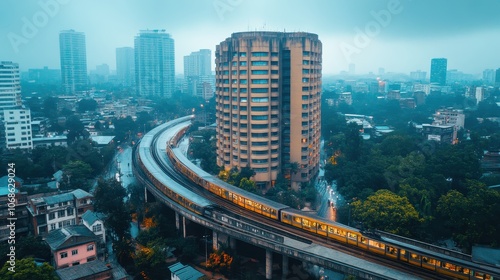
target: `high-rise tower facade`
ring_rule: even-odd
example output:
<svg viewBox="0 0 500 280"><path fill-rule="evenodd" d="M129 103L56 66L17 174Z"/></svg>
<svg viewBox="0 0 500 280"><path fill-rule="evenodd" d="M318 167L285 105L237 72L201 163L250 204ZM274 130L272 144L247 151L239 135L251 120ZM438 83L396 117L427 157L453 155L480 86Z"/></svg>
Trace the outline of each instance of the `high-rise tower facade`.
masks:
<svg viewBox="0 0 500 280"><path fill-rule="evenodd" d="M7 108L19 106L22 104L21 97L20 76L19 65L10 61L2 61L0 64L0 110Z"/></svg>
<svg viewBox="0 0 500 280"><path fill-rule="evenodd" d="M88 84L87 67L85 34L82 32L77 32L73 30L66 30L59 33L60 52L61 74L63 90L66 93L73 93L80 90L86 90Z"/></svg>
<svg viewBox="0 0 500 280"><path fill-rule="evenodd" d="M291 179L292 187L298 188L302 182L310 182L319 171L320 140L322 45L316 34L307 33L255 32L235 33L216 47L216 70L217 164L227 169L249 167L256 173L253 179L260 188L271 187L280 174Z"/></svg>
<svg viewBox="0 0 500 280"><path fill-rule="evenodd" d="M29 149L33 148L31 129L31 117L30 110L22 106L20 80L20 73L18 64L10 61L2 61L0 64L0 149L6 148L10 149L15 148Z"/></svg>
<svg viewBox="0 0 500 280"><path fill-rule="evenodd" d="M189 94L202 97L207 100L213 97L213 89L214 83L212 74L211 59L211 50L207 49L202 49L194 53L193 51L189 56L184 56L184 76L186 88L186 92Z"/></svg>
<svg viewBox="0 0 500 280"><path fill-rule="evenodd" d="M174 92L175 78L174 39L164 30L141 30L139 34L135 37L134 47L135 51L135 82L138 95L149 96L158 96L170 98Z"/></svg>
<svg viewBox="0 0 500 280"><path fill-rule="evenodd" d="M134 81L135 73L134 69L135 65L134 56L134 49L130 47L122 47L120 48L116 48L116 74L118 79L122 84L124 86L130 86L134 85Z"/></svg>
<svg viewBox="0 0 500 280"><path fill-rule="evenodd" d="M442 86L446 85L447 65L447 59L445 58L435 58L431 60L431 63L430 83L434 83L438 84Z"/></svg>

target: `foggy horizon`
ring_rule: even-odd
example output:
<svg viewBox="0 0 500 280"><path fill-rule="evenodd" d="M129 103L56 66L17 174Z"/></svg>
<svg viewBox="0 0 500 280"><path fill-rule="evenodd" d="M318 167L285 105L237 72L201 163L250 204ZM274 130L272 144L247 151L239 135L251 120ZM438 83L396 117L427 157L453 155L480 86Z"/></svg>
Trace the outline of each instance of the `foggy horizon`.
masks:
<svg viewBox="0 0 500 280"><path fill-rule="evenodd" d="M95 70L96 65L107 64L111 70L116 70L115 49L122 47L133 47L135 36L142 30L164 29L175 41L175 75L183 74L183 57L201 49L210 49L214 59L215 46L236 32L255 31L307 32L317 34L323 45L323 76L333 75L349 70L349 63L355 64L355 74L378 73L378 68L384 68L386 72L408 73L419 70L429 73L431 58L448 58L448 70L456 69L465 73L480 74L483 70L500 68L500 60L492 55L500 48L500 17L494 14L500 9L500 1L488 0L474 2L463 0L453 2L424 0L420 1L403 0L351 1L344 0L332 1L277 0L270 3L263 1L227 0L215 0L207 1L193 0L174 2L152 0L143 3L113 0L104 2L71 0L45 0L25 2L9 0L0 2L0 9L3 13L0 28L0 61L12 61L19 64L21 70L26 71L30 68L43 68L60 69L59 48L59 31L71 29L86 34L87 71Z"/></svg>

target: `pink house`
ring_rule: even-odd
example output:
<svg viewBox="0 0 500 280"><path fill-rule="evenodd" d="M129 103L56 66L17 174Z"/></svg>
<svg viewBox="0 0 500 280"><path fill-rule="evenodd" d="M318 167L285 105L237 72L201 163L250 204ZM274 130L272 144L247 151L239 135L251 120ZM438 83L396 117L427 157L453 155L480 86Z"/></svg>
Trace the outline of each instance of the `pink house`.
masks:
<svg viewBox="0 0 500 280"><path fill-rule="evenodd" d="M44 238L50 247L53 255L55 268L58 269L83 264L97 259L97 251L98 237L84 225L74 225L52 231Z"/></svg>

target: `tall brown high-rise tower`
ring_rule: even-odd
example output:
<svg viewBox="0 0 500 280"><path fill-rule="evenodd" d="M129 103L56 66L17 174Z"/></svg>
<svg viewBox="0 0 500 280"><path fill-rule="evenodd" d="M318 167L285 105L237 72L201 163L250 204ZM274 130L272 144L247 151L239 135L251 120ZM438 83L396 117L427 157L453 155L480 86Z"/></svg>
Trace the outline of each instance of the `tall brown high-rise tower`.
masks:
<svg viewBox="0 0 500 280"><path fill-rule="evenodd" d="M242 32L235 33L217 46L216 52L217 148L217 163L227 169L249 167L256 172L254 179L260 188L272 186L278 175L290 176L293 188L298 188L301 182L309 182L319 171L320 130L321 126L321 93L322 45L316 34L300 32L293 33L271 32Z"/></svg>

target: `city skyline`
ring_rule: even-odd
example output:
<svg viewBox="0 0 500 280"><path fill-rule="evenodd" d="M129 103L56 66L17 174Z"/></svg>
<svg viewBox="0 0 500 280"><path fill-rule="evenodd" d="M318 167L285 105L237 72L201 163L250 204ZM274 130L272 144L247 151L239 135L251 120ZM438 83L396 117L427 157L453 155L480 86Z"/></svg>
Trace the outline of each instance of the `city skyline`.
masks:
<svg viewBox="0 0 500 280"><path fill-rule="evenodd" d="M9 0L0 2L0 10L7 11L0 29L0 52L1 60L9 60L19 63L22 71L32 68L59 68L57 37L61 30L74 29L86 34L89 71L104 62L115 70L115 48L132 47L134 38L139 30L165 29L175 41L176 57L175 74L183 74L182 57L200 49L210 49L214 53L216 44L232 33L248 31L303 31L318 34L324 45L323 69L326 76L349 70L349 63L355 63L357 74L372 72L376 74L379 67L385 68L386 72L409 73L416 70L430 72L430 58L443 57L448 58L448 68L479 75L485 69L498 69L499 63L492 56L500 45L499 33L500 21L494 12L500 8L500 1L483 1L473 4L468 1L455 1L452 10L446 1L413 1L405 0L363 1L331 1L319 0L313 5L306 1L296 0L290 5L284 5L285 1L275 1L264 5L264 1L231 1L225 0L203 1L194 0L171 3L152 1L145 3L126 3L115 1L106 2L70 0L43 0L36 2L23 2ZM304 10L314 16L314 20L290 20L301 17Z"/></svg>

